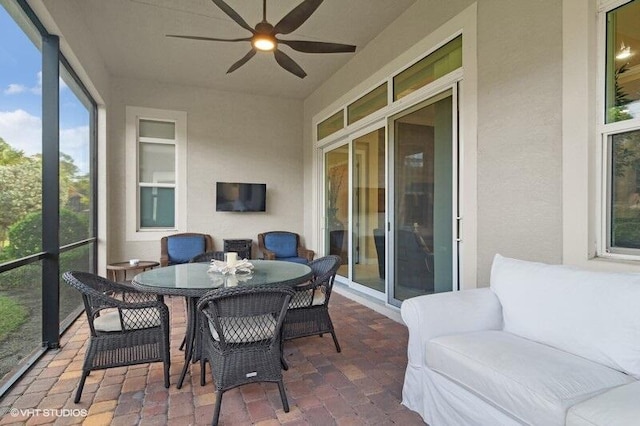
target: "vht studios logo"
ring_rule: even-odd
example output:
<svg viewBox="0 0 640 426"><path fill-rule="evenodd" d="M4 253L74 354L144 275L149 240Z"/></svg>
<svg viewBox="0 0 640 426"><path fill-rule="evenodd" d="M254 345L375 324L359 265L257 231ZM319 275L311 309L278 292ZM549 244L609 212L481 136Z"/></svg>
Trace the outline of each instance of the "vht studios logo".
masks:
<svg viewBox="0 0 640 426"><path fill-rule="evenodd" d="M34 409L2 408L0 411L0 416L8 413L13 417L36 417L40 416L47 417L86 417L88 414L88 410L84 409Z"/></svg>

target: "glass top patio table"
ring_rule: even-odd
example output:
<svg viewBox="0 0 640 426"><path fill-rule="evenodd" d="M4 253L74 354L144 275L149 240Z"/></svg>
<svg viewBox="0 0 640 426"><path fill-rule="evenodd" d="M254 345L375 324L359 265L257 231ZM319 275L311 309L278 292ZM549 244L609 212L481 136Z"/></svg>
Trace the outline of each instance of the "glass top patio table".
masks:
<svg viewBox="0 0 640 426"><path fill-rule="evenodd" d="M217 272L208 272L210 263L191 263L174 265L153 269L137 274L130 283L139 291L170 296L185 296L187 301L187 329L185 337L185 362L177 384L177 388L181 388L191 360L196 362L198 350L194 350L198 327L198 317L196 313L196 303L198 298L211 290L227 287L243 286L274 285L294 286L305 282L311 279L313 274L309 266L290 262L270 260L250 260L254 267L251 274L224 275Z"/></svg>
<svg viewBox="0 0 640 426"><path fill-rule="evenodd" d="M312 278L312 269L306 265L290 262L270 260L250 260L254 267L252 274L239 273L235 275L225 275L215 272L207 272L210 267L210 263L192 263L173 265L143 272L136 275L131 284L141 291L166 295L175 295L191 297L198 297L210 290L218 288L251 285L249 286L279 284L293 286L307 281Z"/></svg>

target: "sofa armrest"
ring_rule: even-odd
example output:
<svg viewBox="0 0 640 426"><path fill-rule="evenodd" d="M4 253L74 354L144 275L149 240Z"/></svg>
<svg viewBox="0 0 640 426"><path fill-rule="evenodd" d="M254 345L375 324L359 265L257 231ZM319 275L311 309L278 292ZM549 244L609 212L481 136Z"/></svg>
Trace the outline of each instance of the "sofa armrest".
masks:
<svg viewBox="0 0 640 426"><path fill-rule="evenodd" d="M409 331L408 358L409 364L422 365L425 343L438 336L493 329L502 329L502 308L496 295L488 288L480 288L478 289L441 293L416 297L405 300L401 307L401 316Z"/></svg>

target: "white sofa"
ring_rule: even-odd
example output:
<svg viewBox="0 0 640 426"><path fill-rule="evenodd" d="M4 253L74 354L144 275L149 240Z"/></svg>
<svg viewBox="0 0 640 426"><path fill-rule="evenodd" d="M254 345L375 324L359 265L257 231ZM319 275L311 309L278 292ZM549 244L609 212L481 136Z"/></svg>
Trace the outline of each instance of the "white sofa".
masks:
<svg viewBox="0 0 640 426"><path fill-rule="evenodd" d="M405 301L401 309L402 317L409 330L408 361L403 390L403 404L421 415L430 426L459 425L591 425L640 425L640 279L640 274L590 272L570 267L515 260L496 255L492 266L490 288L486 288L416 297Z"/></svg>

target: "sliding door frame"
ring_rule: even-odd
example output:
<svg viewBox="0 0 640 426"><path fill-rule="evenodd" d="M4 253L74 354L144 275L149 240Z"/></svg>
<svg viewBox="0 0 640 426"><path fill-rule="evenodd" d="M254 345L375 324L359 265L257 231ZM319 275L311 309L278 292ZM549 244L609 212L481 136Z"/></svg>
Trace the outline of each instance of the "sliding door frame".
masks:
<svg viewBox="0 0 640 426"><path fill-rule="evenodd" d="M395 259L395 252L396 248L394 243L395 227L395 167L395 146L394 121L448 97L452 97L452 127L451 131L452 139L452 204L451 208L452 250L451 256L452 268L452 291L460 290L460 273L461 261L460 257L462 236L462 219L460 207L460 173L461 165L459 127L458 82L454 82L448 87L443 88L393 114L387 115L387 197L386 204L387 218L385 238L386 242L386 263L387 303L393 306L400 307L402 301L395 298L395 287L391 282L395 274L396 263L391 260Z"/></svg>

